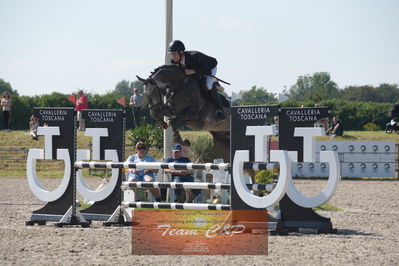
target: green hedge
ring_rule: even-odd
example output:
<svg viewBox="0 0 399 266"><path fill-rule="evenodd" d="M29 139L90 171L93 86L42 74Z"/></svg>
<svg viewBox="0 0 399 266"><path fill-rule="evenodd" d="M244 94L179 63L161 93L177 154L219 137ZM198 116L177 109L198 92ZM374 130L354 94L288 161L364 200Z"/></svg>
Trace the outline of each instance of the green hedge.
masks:
<svg viewBox="0 0 399 266"><path fill-rule="evenodd" d="M73 103L69 102L68 98L70 95L58 93L51 93L53 94L38 96L20 96L12 95L12 101L13 105L12 108L11 129L20 129L27 130L31 114L32 115L34 107L74 107ZM120 109L123 107L116 102L119 97L111 93L103 95L87 95L89 108L94 109ZM131 108L127 107L126 110L126 128L130 130L133 126L133 122ZM154 120L150 117L148 108L144 108L142 113L145 118L145 122L148 123L154 124ZM4 126L3 117L1 117L1 129Z"/></svg>
<svg viewBox="0 0 399 266"><path fill-rule="evenodd" d="M368 123L371 122L377 125L381 128L384 128L385 124L391 119L388 115L389 108L393 105L390 103L358 102L353 101L335 100L327 100L319 102L320 106L325 106L330 108L331 117L335 115L339 116L343 122L345 130L364 130L363 126ZM312 107L317 103L309 101L304 102L300 102L290 100L282 103L282 107L286 107L301 106L302 104L306 107Z"/></svg>

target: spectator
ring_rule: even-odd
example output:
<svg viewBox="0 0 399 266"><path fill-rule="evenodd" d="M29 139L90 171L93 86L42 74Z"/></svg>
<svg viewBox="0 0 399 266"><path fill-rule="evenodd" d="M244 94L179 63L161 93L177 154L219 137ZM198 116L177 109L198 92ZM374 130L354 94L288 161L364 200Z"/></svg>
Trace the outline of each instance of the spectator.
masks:
<svg viewBox="0 0 399 266"><path fill-rule="evenodd" d="M172 181L177 182L194 182L193 171L191 170L182 170L168 169L164 169L165 173L172 175ZM172 149L173 157L166 159L165 163L187 163L192 162L186 157L182 157L182 146L179 144L175 144ZM200 189L190 189L188 201L191 203L200 193ZM175 189L176 201L181 203L184 202L184 197L182 189Z"/></svg>
<svg viewBox="0 0 399 266"><path fill-rule="evenodd" d="M12 102L11 95L6 91L5 91L2 96L1 103L3 114L5 126L4 130L6 131L10 131L11 117L11 110Z"/></svg>
<svg viewBox="0 0 399 266"><path fill-rule="evenodd" d="M154 173L158 170L146 169L140 169L132 168L127 170L126 178L127 176L127 181L132 182L155 182L155 175ZM147 147L144 142L139 141L135 146L136 154L129 156L126 162L130 163L143 162L155 162L155 160L152 156L146 155L147 151ZM155 198L157 202L161 201L159 189L157 188L149 188L150 191ZM138 192L137 188L134 189L135 195L135 200L138 200Z"/></svg>
<svg viewBox="0 0 399 266"><path fill-rule="evenodd" d="M30 120L29 127L30 131L30 135L34 140L38 140L37 129L38 131L39 123L38 118L33 115L32 115Z"/></svg>
<svg viewBox="0 0 399 266"><path fill-rule="evenodd" d="M134 88L134 94L131 96L129 105L132 107L133 122L134 128L137 128L139 126L141 117L141 111L143 103L143 98L144 98L142 94L139 94L139 92L138 88Z"/></svg>
<svg viewBox="0 0 399 266"><path fill-rule="evenodd" d="M77 120L79 121L79 129L80 131L84 131L85 129L85 121L82 116L82 111L88 108L88 103L87 98L84 94L82 90L79 90L78 93L79 97L77 101L76 102Z"/></svg>
<svg viewBox="0 0 399 266"><path fill-rule="evenodd" d="M334 116L333 119L333 123L330 127L326 132L327 134L331 132L332 133L331 138L334 138L336 136L343 136L343 125L342 121L337 117L339 116Z"/></svg>
<svg viewBox="0 0 399 266"><path fill-rule="evenodd" d="M279 129L279 116L274 116L273 119L272 125L274 125L276 129L276 133L278 137Z"/></svg>

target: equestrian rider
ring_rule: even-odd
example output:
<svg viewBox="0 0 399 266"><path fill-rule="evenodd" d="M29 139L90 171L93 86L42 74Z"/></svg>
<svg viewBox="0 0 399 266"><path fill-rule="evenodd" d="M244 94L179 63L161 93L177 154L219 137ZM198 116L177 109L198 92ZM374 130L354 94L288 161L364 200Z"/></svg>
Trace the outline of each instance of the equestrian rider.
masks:
<svg viewBox="0 0 399 266"><path fill-rule="evenodd" d="M175 40L170 43L168 50L172 57L171 64L179 65L185 67L185 71L186 75L190 75L197 74L206 77L206 87L210 92L212 99L215 103L217 107L217 110L214 117L221 120L226 118L222 108L222 104L221 100L217 91L217 86L215 77L217 70L217 60L214 58L197 51L185 51L185 45L179 40Z"/></svg>

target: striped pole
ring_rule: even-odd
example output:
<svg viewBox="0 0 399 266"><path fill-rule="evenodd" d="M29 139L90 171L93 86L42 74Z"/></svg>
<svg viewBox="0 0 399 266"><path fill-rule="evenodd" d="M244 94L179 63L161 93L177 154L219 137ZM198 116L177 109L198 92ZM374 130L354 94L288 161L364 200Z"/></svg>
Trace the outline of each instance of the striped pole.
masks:
<svg viewBox="0 0 399 266"><path fill-rule="evenodd" d="M92 161L88 162L80 161L75 162L75 167L80 169L85 168L106 168L110 169L115 168L122 168L129 169L127 168L148 169L159 169L192 170L212 170L229 171L230 167L230 163L221 163L217 164L211 163L175 163L153 162L139 162L135 163L123 162L104 162ZM278 169L278 164L274 163L265 163L246 162L244 165L244 169L249 170L269 170Z"/></svg>
<svg viewBox="0 0 399 266"><path fill-rule="evenodd" d="M189 203L170 203L148 202L135 202L125 201L120 205L124 208L140 208L163 209L168 209L191 210L230 210L231 206L230 205L218 204L211 204Z"/></svg>
<svg viewBox="0 0 399 266"><path fill-rule="evenodd" d="M230 189L232 185L223 183L212 183L190 182L122 182L121 189L125 190L133 188L166 188L189 189L205 189L203 190L212 189ZM261 190L265 190L270 193L274 188L276 184L247 184L247 187L251 190L257 191Z"/></svg>

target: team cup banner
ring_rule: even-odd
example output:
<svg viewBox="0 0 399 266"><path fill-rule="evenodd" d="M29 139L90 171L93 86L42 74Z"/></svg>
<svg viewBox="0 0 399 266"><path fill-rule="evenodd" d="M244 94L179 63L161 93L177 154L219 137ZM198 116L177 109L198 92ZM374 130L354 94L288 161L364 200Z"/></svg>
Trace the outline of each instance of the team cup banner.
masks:
<svg viewBox="0 0 399 266"><path fill-rule="evenodd" d="M135 255L268 255L267 211L263 210L240 210L234 211L212 210L140 210L136 209L133 213L132 238L132 254ZM248 217L251 222L247 223Z"/></svg>

